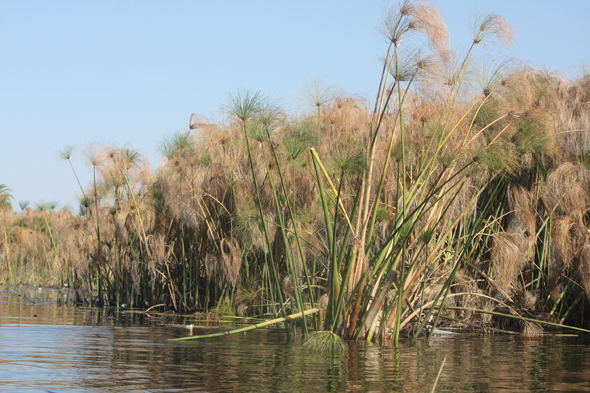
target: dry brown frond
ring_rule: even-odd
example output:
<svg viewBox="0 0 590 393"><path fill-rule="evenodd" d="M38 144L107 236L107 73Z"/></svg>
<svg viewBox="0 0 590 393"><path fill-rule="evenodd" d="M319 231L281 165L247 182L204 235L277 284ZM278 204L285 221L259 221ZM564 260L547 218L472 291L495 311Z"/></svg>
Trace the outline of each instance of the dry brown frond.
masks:
<svg viewBox="0 0 590 393"><path fill-rule="evenodd" d="M295 295L293 283L291 276L287 275L283 278L282 284L282 288L284 293L293 300L295 300Z"/></svg>
<svg viewBox="0 0 590 393"><path fill-rule="evenodd" d="M520 307L526 310L534 310L538 300L538 296L536 292L528 290L523 290L519 293L518 302L520 306Z"/></svg>
<svg viewBox="0 0 590 393"><path fill-rule="evenodd" d="M476 294L478 293L477 281L465 271L458 271L452 289L454 293L468 293L468 295L454 296L456 305L467 308L479 308L480 301L484 298L474 295L469 295L469 293ZM461 317L467 320L471 319L475 315L470 311L462 311Z"/></svg>
<svg viewBox="0 0 590 393"><path fill-rule="evenodd" d="M425 302L429 302L433 301L442 289L443 285L439 283L434 284L430 285L429 286L425 288L424 295Z"/></svg>
<svg viewBox="0 0 590 393"><path fill-rule="evenodd" d="M155 224L155 212L153 206L142 201L139 201L137 205L132 201L127 201L121 208L119 212L118 219L119 227L122 233L123 238L127 238L131 234L140 235L144 231L149 234L153 231Z"/></svg>
<svg viewBox="0 0 590 393"><path fill-rule="evenodd" d="M555 71L543 70L530 68L526 70L526 75L534 91L534 98L533 107L536 107L547 110L551 112L556 109L560 97L567 88L567 79L561 74Z"/></svg>
<svg viewBox="0 0 590 393"><path fill-rule="evenodd" d="M129 267L129 271L134 287L135 291L140 294L140 283L141 285L140 277L140 273L139 268L140 262L136 260L132 261Z"/></svg>
<svg viewBox="0 0 590 393"><path fill-rule="evenodd" d="M222 242L221 250L224 257L226 261L227 270L228 274L228 281L235 287L238 281L241 267L242 258L242 254L240 246L236 239L233 238L229 239L225 238Z"/></svg>
<svg viewBox="0 0 590 393"><path fill-rule="evenodd" d="M83 156L84 160L89 167L94 167L98 169L99 165L101 165L103 156L102 153L103 147L96 143L91 143L85 148Z"/></svg>
<svg viewBox="0 0 590 393"><path fill-rule="evenodd" d="M586 235L586 229L577 224L574 219L568 216L564 216L555 220L551 233L554 249L555 247L555 255L558 259L566 268L573 264L574 258L584 243Z"/></svg>
<svg viewBox="0 0 590 393"><path fill-rule="evenodd" d="M152 254L159 264L164 264L166 256L166 238L164 234L158 234L150 238L149 237L150 247L151 251L152 249Z"/></svg>
<svg viewBox="0 0 590 393"><path fill-rule="evenodd" d="M205 269L207 277L211 280L211 279L216 281L215 282L218 286L218 287L222 286L221 282L217 279L217 264L218 258L212 254L207 254L204 259L205 265Z"/></svg>
<svg viewBox="0 0 590 393"><path fill-rule="evenodd" d="M587 298L590 299L590 241L584 244L579 255L579 260L578 271L580 275L580 280L583 287L586 293Z"/></svg>
<svg viewBox="0 0 590 393"><path fill-rule="evenodd" d="M322 145L319 151L320 155L327 155L334 150L338 143L350 139L360 141L367 136L371 118L368 103L359 99L352 97L341 97L335 99L332 104L325 107L324 112L324 128L322 132Z"/></svg>
<svg viewBox="0 0 590 393"><path fill-rule="evenodd" d="M326 316L327 308L329 302L329 298L328 294L323 294L320 298L316 300L316 307L318 307L322 310L319 314L319 317L318 326L323 327L323 320L324 322Z"/></svg>
<svg viewBox="0 0 590 393"><path fill-rule="evenodd" d="M448 212L443 219L443 222L449 223L456 219L459 215L463 214L467 217L471 216L477 208L477 203L473 203L474 196L478 190L479 179L473 176L470 176L464 180L462 186L454 192L450 193L449 197L453 197L454 198Z"/></svg>
<svg viewBox="0 0 590 393"><path fill-rule="evenodd" d="M486 299L484 298L481 305L480 306L482 310L491 311L493 311L496 305L496 302L490 299ZM490 314L484 313L480 313L479 317L480 317L482 323L484 324L488 324L492 322L492 315Z"/></svg>
<svg viewBox="0 0 590 393"><path fill-rule="evenodd" d="M509 112L518 115L522 115L535 106L535 90L530 81L527 71L517 70L505 76L503 83L504 91L500 104L502 107L502 111L507 113Z"/></svg>
<svg viewBox="0 0 590 393"><path fill-rule="evenodd" d="M542 337L544 331L541 325L532 322L524 321L520 333L520 339L534 339Z"/></svg>
<svg viewBox="0 0 590 393"><path fill-rule="evenodd" d="M586 191L590 182L590 172L571 162L565 162L558 167L555 171L548 176L542 198L545 205L551 212L554 208L559 215L567 215L581 222L581 217L585 211L589 201L589 197Z"/></svg>
<svg viewBox="0 0 590 393"><path fill-rule="evenodd" d="M512 137L520 154L542 155L553 156L556 151L556 139L554 130L555 120L548 112L540 109L531 109L515 123L517 130L516 134Z"/></svg>
<svg viewBox="0 0 590 393"><path fill-rule="evenodd" d="M514 31L506 19L498 15L492 14L488 15L477 15L474 21L472 33L473 43L478 44L485 41L496 41L500 44L511 44L514 37Z"/></svg>
<svg viewBox="0 0 590 393"><path fill-rule="evenodd" d="M240 205L237 208L236 214L233 218L233 226L234 236L238 238L241 244L247 245L249 250L256 252L260 251L269 252L268 247L266 243L262 225L258 210L252 200L244 197L239 201ZM277 231L277 226L268 224L274 222L275 215L273 212L263 211L268 236L271 241L275 238Z"/></svg>
<svg viewBox="0 0 590 393"><path fill-rule="evenodd" d="M147 265L148 267L149 276L150 282L150 286L153 292L156 282L156 277L158 272L156 268L156 261L152 259L150 260L149 260Z"/></svg>
<svg viewBox="0 0 590 393"><path fill-rule="evenodd" d="M527 190L521 186L517 185L510 185L508 192L508 207L511 212L508 218L508 223L507 232L514 234L518 234L522 235L526 241L525 249L520 251L526 254L527 259L532 260L534 257L534 245L536 238L536 214L533 205L534 203L532 194Z"/></svg>
<svg viewBox="0 0 590 393"><path fill-rule="evenodd" d="M205 261L206 269L208 277L213 278L218 288L222 288L224 284L228 283L235 287L239 278L239 274L241 266L241 250L238 242L234 239L225 238L221 241L220 248L220 253L216 256L209 254L206 256Z"/></svg>
<svg viewBox="0 0 590 393"><path fill-rule="evenodd" d="M11 225L16 221L18 217L17 214L10 209L6 209L0 208L0 224L7 227Z"/></svg>
<svg viewBox="0 0 590 393"><path fill-rule="evenodd" d="M209 124L209 119L201 115L196 114L192 113L190 117L189 123L189 127L191 130L196 128L207 127Z"/></svg>
<svg viewBox="0 0 590 393"><path fill-rule="evenodd" d="M241 317L245 317L247 314L248 305L244 303L240 303L237 307L236 310L236 314Z"/></svg>
<svg viewBox="0 0 590 393"><path fill-rule="evenodd" d="M448 32L443 17L434 6L421 1L412 7L413 8L409 11L412 17L412 28L423 33L427 37L430 48L434 51L444 60L448 60L450 53L449 45L450 47Z"/></svg>
<svg viewBox="0 0 590 393"><path fill-rule="evenodd" d="M585 86L584 78L570 80L563 75L554 71L531 69L526 69L526 75L531 86L534 90L534 98L533 107L547 111L555 120L555 128L560 147L566 159L573 157L585 158L590 147L590 132L584 131L590 129L590 100L588 100L588 90Z"/></svg>
<svg viewBox="0 0 590 393"><path fill-rule="evenodd" d="M438 108L430 103L422 102L417 105L413 107L412 118L418 120L423 125L432 119L434 115L438 112Z"/></svg>
<svg viewBox="0 0 590 393"><path fill-rule="evenodd" d="M494 235L490 258L494 271L493 278L498 285L506 294L510 295L512 291L511 287L514 282L515 275L526 266L527 260L522 249L529 244L523 235L503 233L498 233Z"/></svg>

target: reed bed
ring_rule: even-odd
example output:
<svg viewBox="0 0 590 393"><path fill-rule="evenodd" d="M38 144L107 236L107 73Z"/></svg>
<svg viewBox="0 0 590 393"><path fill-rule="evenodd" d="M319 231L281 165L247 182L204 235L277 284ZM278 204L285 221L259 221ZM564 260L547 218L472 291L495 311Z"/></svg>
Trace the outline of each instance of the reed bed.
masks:
<svg viewBox="0 0 590 393"><path fill-rule="evenodd" d="M292 332L297 322L305 335L310 328L347 339L397 343L401 336L417 338L428 328L447 323L538 331L538 326L523 325L532 319L587 328L590 284L590 246L588 208L590 204L590 75L570 80L556 73L530 68L503 59L491 61L494 45L510 44L514 32L502 17L493 15L476 18L471 32L472 44L465 54L454 53L448 46L446 27L436 9L422 2L405 1L386 10L378 28L387 42L380 81L374 103L351 96L315 80L304 95L310 105L306 116L291 118L263 93L244 89L229 95L223 109L230 117L221 124L193 114L188 130L171 136L161 143L162 162L154 174L143 155L129 147L92 145L83 152L95 180L81 191L79 215L61 211L50 205L15 213L4 202L10 200L10 189L0 186L1 216L0 267L7 282L67 283L90 293L89 302L110 306L147 307L161 305L175 311L216 312L236 316L304 314L287 329ZM69 161L73 149L66 148L59 157ZM323 309L318 317L303 312L316 307Z"/></svg>

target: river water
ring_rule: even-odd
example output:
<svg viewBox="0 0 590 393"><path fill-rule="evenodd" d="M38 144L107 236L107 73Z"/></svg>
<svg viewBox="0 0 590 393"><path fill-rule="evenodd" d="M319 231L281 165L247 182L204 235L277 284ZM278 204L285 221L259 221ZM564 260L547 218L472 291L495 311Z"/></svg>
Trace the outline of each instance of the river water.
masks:
<svg viewBox="0 0 590 393"><path fill-rule="evenodd" d="M444 358L446 360L436 387L436 392L590 392L590 338L581 336L544 338L538 341L522 341L512 336L465 334L433 339L430 346L421 341L416 347L404 342L398 350L389 346L350 343L347 351L339 357L313 352L302 346L300 337L288 340L283 331L274 328L203 340L172 342L166 339L185 336L190 333L181 326L190 320L177 317L61 305L56 301L61 295L57 289L46 288L0 287L0 392L312 392L431 392ZM194 334L202 334L220 330L218 326L195 328Z"/></svg>

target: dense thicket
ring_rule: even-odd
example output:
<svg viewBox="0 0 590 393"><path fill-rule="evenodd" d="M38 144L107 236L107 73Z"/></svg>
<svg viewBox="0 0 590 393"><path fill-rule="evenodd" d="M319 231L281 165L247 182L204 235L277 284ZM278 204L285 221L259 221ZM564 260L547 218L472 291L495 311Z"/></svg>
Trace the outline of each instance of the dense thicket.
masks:
<svg viewBox="0 0 590 393"><path fill-rule="evenodd" d="M0 265L5 282L68 283L83 289L88 300L118 306L148 307L161 304L178 311L220 310L241 315L282 314L318 305L325 309L315 327L354 339L397 338L402 330L440 322L435 305L447 305L446 319L481 324L490 323L490 316L473 310L495 311L588 327L588 300L590 293L590 116L590 75L570 80L558 74L519 66L514 61L475 61L475 54L485 42L507 43L512 37L511 29L503 19L494 15L477 19L472 33L473 45L462 58L448 51L445 26L435 9L420 3L406 2L386 12L380 29L389 44L375 103L349 96L317 81L305 90L310 112L296 119L290 118L259 92L243 91L229 96L225 109L232 116L227 123L215 124L193 115L189 130L172 136L161 144L163 160L154 174L141 154L127 147L96 145L84 152L95 181L82 191L80 215L57 211L46 205L18 213L1 209ZM69 160L71 150L61 152Z"/></svg>

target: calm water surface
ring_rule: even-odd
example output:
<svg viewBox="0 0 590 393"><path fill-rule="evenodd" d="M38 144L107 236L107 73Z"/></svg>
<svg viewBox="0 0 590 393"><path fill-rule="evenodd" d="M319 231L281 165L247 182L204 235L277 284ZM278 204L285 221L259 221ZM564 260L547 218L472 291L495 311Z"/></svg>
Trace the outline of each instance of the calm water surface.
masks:
<svg viewBox="0 0 590 393"><path fill-rule="evenodd" d="M347 353L340 357L318 354L304 349L299 338L289 341L280 330L270 329L200 341L169 342L165 339L188 335L188 330L178 327L188 320L129 312L122 312L58 305L59 290L47 288L0 287L0 392L259 392L430 392L444 357L446 361L436 391L443 392L590 392L590 340L586 337L551 338L540 341L521 341L514 337L496 336L461 335L433 340L430 346L420 343L417 348L405 343L399 350L377 345L350 344ZM195 329L195 334L210 332L216 327Z"/></svg>

